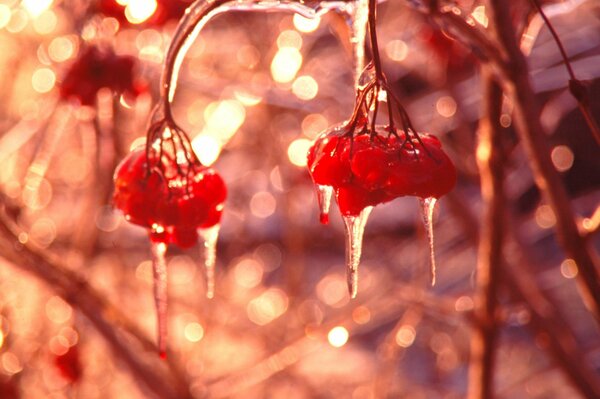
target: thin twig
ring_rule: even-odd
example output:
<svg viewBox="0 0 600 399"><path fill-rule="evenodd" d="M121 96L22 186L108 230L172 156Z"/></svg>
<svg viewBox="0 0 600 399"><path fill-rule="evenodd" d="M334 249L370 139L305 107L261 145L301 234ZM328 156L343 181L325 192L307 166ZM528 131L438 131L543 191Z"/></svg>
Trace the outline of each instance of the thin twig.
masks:
<svg viewBox="0 0 600 399"><path fill-rule="evenodd" d="M600 321L600 281L597 270L597 257L580 234L569 199L561 178L552 163L546 137L540 121L540 113L529 76L529 71L526 60L519 47L513 27L509 8L504 0L489 0L492 21L502 51L508 55L510 60L510 72L506 81L502 82L505 90L512 98L515 108L515 119L517 131L528 155L536 183L544 195L555 215L557 236L568 256L574 260L579 268L578 279L581 294L585 303L599 323Z"/></svg>
<svg viewBox="0 0 600 399"><path fill-rule="evenodd" d="M597 143L600 145L600 128L591 113L589 102L589 95L587 89L576 77L568 56L560 38L555 29L540 5L538 0L531 0L531 1L544 21L550 32L559 50L570 78L569 87L571 93L576 100L580 110Z"/></svg>
<svg viewBox="0 0 600 399"><path fill-rule="evenodd" d="M513 225L507 228L508 232L507 237L515 237L511 240L507 240L507 254L511 254L510 258L503 258L502 285L513 293L526 304L532 315L531 322L526 325L531 331L534 336L543 335L547 344L546 348L557 365L568 378L575 388L585 397L590 399L600 397L600 384L597 376L592 370L583 353L579 347L569 324L565 322L559 311L560 307L558 302L553 297L541 290L531 270L531 265L535 263L527 257L528 250L522 240L518 238L518 227L513 220ZM468 202L457 198L451 210L461 219L466 237L475 245L479 242L477 231L478 221L470 207L464 205Z"/></svg>
<svg viewBox="0 0 600 399"><path fill-rule="evenodd" d="M38 247L30 241L20 245L18 239L20 232L6 214L3 205L0 211L0 255L11 263L43 280L69 303L84 314L109 344L115 357L127 364L135 378L146 388L156 396L162 398L191 398L187 385L179 373L167 370L142 358L142 353L151 353L154 357L155 347L145 336L119 309L111 304L84 279L60 263L58 257Z"/></svg>

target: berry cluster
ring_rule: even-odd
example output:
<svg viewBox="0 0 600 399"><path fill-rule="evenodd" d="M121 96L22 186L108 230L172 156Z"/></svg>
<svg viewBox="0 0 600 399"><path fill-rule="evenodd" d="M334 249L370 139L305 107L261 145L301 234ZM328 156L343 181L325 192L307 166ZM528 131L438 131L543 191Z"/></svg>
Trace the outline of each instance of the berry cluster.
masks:
<svg viewBox="0 0 600 399"><path fill-rule="evenodd" d="M60 97L65 100L74 99L83 105L95 105L98 91L103 88L108 88L117 93L124 93L136 96L145 90L145 85L140 81L134 80L134 69L136 65L135 57L116 55L112 50L104 49L94 46L87 46L80 54L67 71L60 86Z"/></svg>
<svg viewBox="0 0 600 399"><path fill-rule="evenodd" d="M132 223L148 228L152 241L178 245L181 249L193 246L198 240L197 229L211 227L219 223L226 195L226 187L221 177L212 169L198 164L186 165L186 171L182 171L182 166L168 156L149 162L145 149L137 149L128 154L117 168L114 177L115 184L114 203L117 208L123 211L127 219Z"/></svg>
<svg viewBox="0 0 600 399"><path fill-rule="evenodd" d="M163 26L167 21L180 19L193 0L158 0L155 11L147 20L142 23L146 26ZM126 14L126 5L116 0L99 0L97 7L99 11L106 16L115 18L122 24L126 25L129 24Z"/></svg>
<svg viewBox="0 0 600 399"><path fill-rule="evenodd" d="M357 216L364 208L387 202L402 196L415 196L423 198L438 198L451 190L456 183L456 169L442 149L439 140L433 136L423 134L410 139L404 132L395 130L393 135L389 132L389 128L377 127L375 132L353 136L345 125L325 132L315 141L308 154L308 165L310 173L315 184L334 188L339 208L344 216Z"/></svg>

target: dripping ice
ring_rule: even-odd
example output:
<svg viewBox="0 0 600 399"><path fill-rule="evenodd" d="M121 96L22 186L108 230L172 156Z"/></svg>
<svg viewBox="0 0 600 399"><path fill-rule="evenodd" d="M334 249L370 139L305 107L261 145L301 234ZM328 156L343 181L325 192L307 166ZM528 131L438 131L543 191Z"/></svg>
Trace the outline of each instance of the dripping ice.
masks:
<svg viewBox="0 0 600 399"><path fill-rule="evenodd" d="M316 185L316 189L317 193L318 203L320 211L320 224L328 224L329 220L329 211L331 203L331 199L333 192L333 187L324 185Z"/></svg>
<svg viewBox="0 0 600 399"><path fill-rule="evenodd" d="M160 357L164 359L166 355L167 321L167 286L168 282L167 277L167 268L165 256L167 248L167 244L163 242L153 242L151 247L152 251L152 258L155 304L157 315L158 348Z"/></svg>
<svg viewBox="0 0 600 399"><path fill-rule="evenodd" d="M431 286L435 285L436 279L436 267L434 245L433 218L433 214L437 199L432 197L427 198L420 198L420 203L422 214L422 219L426 230L429 246L430 254Z"/></svg>
<svg viewBox="0 0 600 399"><path fill-rule="evenodd" d="M218 224L206 229L200 229L198 230L201 241L201 245L203 252L205 271L207 289L206 294L207 298L214 298L215 278L216 252L217 243L220 227L221 226Z"/></svg>
<svg viewBox="0 0 600 399"><path fill-rule="evenodd" d="M357 296L358 286L358 268L360 261L362 250L362 243L364 231L368 218L373 208L374 207L365 207L358 216L344 216L343 218L346 229L346 256L347 278L348 289L351 298L355 298Z"/></svg>

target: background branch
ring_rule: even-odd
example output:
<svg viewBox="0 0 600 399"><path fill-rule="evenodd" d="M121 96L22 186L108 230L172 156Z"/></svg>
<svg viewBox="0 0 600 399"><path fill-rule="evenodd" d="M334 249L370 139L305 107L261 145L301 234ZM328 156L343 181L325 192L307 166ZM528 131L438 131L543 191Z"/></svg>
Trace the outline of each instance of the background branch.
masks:
<svg viewBox="0 0 600 399"><path fill-rule="evenodd" d="M536 183L551 207L556 218L556 228L557 236L567 255L575 261L580 271L578 278L581 293L585 303L598 321L600 321L600 287L597 268L597 257L580 235L566 190L551 160L546 136L541 124L539 107L530 82L528 66L525 57L519 47L510 16L510 8L506 2L501 0L489 0L492 21L501 51L508 55L510 71L502 85L514 104L516 128L528 156Z"/></svg>
<svg viewBox="0 0 600 399"><path fill-rule="evenodd" d="M476 152L481 184L481 190L483 202L483 220L478 252L477 279L475 298L475 318L476 322L471 341L471 361L469 369L469 378L468 399L494 398L494 367L495 355L498 347L497 342L498 333L496 316L498 288L502 263L502 251L504 240L504 218L505 208L504 185L504 172L505 164L503 132L500 123L503 93L500 86L489 71L483 70L483 115L479 125L478 144Z"/></svg>

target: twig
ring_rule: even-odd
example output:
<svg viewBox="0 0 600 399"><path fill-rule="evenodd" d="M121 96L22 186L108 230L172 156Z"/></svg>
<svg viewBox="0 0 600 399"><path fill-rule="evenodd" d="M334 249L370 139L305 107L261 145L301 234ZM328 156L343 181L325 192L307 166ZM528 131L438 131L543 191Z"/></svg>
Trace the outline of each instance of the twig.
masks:
<svg viewBox="0 0 600 399"><path fill-rule="evenodd" d="M579 269L578 280L580 291L586 305L600 323L600 284L596 265L597 259L579 233L568 196L560 178L551 161L544 131L541 125L539 108L531 84L526 60L519 47L512 24L509 8L504 0L489 0L492 20L501 50L509 56L510 73L507 80L502 83L506 92L513 98L517 131L528 155L536 183L546 198L556 217L556 230L558 238L569 257L575 261Z"/></svg>
<svg viewBox="0 0 600 399"><path fill-rule="evenodd" d="M464 18L450 11L443 11L438 5L438 1L431 1L428 7L415 7L416 10L429 16L439 25L443 27L446 26L452 29L451 33L459 37L463 43L476 50L472 53L479 58L481 62L489 63L495 73L499 77L504 78L508 72L503 56L491 39L482 31L467 23ZM407 0L408 6L414 6L413 2Z"/></svg>
<svg viewBox="0 0 600 399"><path fill-rule="evenodd" d="M155 354L155 347L116 307L112 305L98 292L89 285L87 281L60 263L57 257L39 248L29 241L24 244L19 244L18 237L21 232L10 220L4 210L4 205L1 205L0 214L0 255L17 267L33 274L44 281L55 290L70 304L81 311L108 342L115 357L123 361L130 369L135 378L158 397L163 398L191 398L187 384L182 383L181 378L177 373L168 373L143 359L135 352L144 349L148 352ZM126 332L129 339L119 332L119 330Z"/></svg>
<svg viewBox="0 0 600 399"><path fill-rule="evenodd" d="M540 5L538 0L531 0L531 1L544 21L550 32L559 50L570 78L569 85L569 90L577 102L580 110L597 143L600 145L600 128L591 113L589 101L589 94L586 88L576 77L568 56L564 47L556 31Z"/></svg>
<svg viewBox="0 0 600 399"><path fill-rule="evenodd" d="M532 262L527 257L523 245L518 238L518 232L513 226L510 236L515 238L511 244L513 251L508 251L517 254L518 262L508 262L504 273L506 284L516 295L527 303L531 314L530 326L536 338L541 338L546 344L549 352L576 389L587 399L600 398L600 384L597 374L585 359L585 355L579 347L576 339L570 328L564 321L557 311L557 305L548 299L539 288L529 268Z"/></svg>
<svg viewBox="0 0 600 399"><path fill-rule="evenodd" d="M506 252L513 254L512 258L503 260L504 267L502 275L503 286L509 289L520 299L524 301L532 315L531 322L526 325L536 337L541 333L546 341L549 352L556 364L569 378L574 387L587 398L599 398L600 386L597 377L591 369L582 352L578 346L571 328L564 320L558 309L560 308L556 300L541 290L530 268L534 262L527 258L527 250L524 243L520 239L515 239L506 243L513 246ZM459 217L464 217L463 224L472 224L465 231L467 237L474 245L480 240L470 234L477 229L477 220L473 214L471 209L465 206L466 201L456 201L456 207L462 206L463 209L458 212ZM509 230L509 236L518 237L518 229L513 226Z"/></svg>
<svg viewBox="0 0 600 399"><path fill-rule="evenodd" d="M479 140L476 153L481 182L481 191L484 205L481 236L479 241L477 275L477 285L475 297L475 312L476 326L471 341L471 361L469 369L468 399L489 399L494 397L493 380L497 338L498 334L496 314L497 302L496 298L499 284L499 276L502 263L502 251L504 240L504 223L505 201L503 180L505 159L502 133L500 123L503 93L501 88L490 72L484 69L484 111L479 128Z"/></svg>

